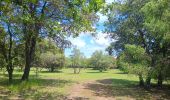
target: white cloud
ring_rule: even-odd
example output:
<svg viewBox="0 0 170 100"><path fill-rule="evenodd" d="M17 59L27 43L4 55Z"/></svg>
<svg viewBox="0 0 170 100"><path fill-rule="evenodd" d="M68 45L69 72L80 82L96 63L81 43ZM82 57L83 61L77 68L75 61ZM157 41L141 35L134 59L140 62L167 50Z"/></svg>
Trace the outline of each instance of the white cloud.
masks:
<svg viewBox="0 0 170 100"><path fill-rule="evenodd" d="M105 50L109 45L111 42L111 40L109 39L107 34L106 33L98 32L95 37L94 37L88 33L84 33L79 35L79 37L75 38L70 37L69 39L73 45L77 46L77 48L79 48L82 53L84 53L85 56L89 58L92 54L93 53L97 50L101 50L101 51L105 52ZM67 57L68 56L71 54L72 49L67 49L65 53Z"/></svg>
<svg viewBox="0 0 170 100"><path fill-rule="evenodd" d="M115 2L115 0L106 0L106 3L109 4L113 2Z"/></svg>
<svg viewBox="0 0 170 100"><path fill-rule="evenodd" d="M85 46L86 44L86 42L82 39L80 38L82 37L72 38L72 37L68 39L71 41L72 45L77 46L79 48L81 48Z"/></svg>
<svg viewBox="0 0 170 100"><path fill-rule="evenodd" d="M70 41L72 42L71 43L76 46L79 47L83 47L87 44L82 40L78 39L74 39Z"/></svg>
<svg viewBox="0 0 170 100"><path fill-rule="evenodd" d="M104 52L105 52L105 47L94 44L92 45L87 45L79 50L82 50L80 51L84 53L87 58L91 58L90 57L96 50L100 50Z"/></svg>
<svg viewBox="0 0 170 100"><path fill-rule="evenodd" d="M94 38L95 43L101 46L108 47L106 46L110 46L108 45L112 42L111 41L108 36L108 34L100 32L99 32L96 37L97 38Z"/></svg>

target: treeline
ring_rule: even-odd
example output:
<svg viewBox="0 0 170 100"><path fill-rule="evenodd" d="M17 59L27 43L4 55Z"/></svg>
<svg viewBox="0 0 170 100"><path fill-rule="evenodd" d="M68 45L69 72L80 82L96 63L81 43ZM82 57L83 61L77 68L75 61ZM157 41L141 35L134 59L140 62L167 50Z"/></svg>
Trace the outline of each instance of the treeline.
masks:
<svg viewBox="0 0 170 100"><path fill-rule="evenodd" d="M96 14L99 9L103 6L103 0L82 0L84 1L78 0L0 0L0 67L3 67L8 71L9 81L12 81L14 68L17 66L24 66L23 74L21 80L28 80L29 76L30 69L34 64L35 61L41 62L40 64L45 67L49 66L49 62L53 62L51 66L57 65L60 63L54 62L54 59L58 59L58 55L55 51L47 52L45 47L42 49L40 42L41 42L48 38L52 40L52 41L56 43L57 48L63 52L64 48L68 47L70 46L70 42L66 40L66 37L72 35L77 37L79 33L87 31L94 31L93 24L98 18ZM51 72L54 68L50 68Z"/></svg>
<svg viewBox="0 0 170 100"><path fill-rule="evenodd" d="M66 58L65 67L69 68L73 68L74 69L74 73L76 74L80 73L81 69L91 68L95 70L99 70L101 72L111 69L117 68L116 67L116 58L114 58L114 57L104 53L101 51L96 51L92 54L90 58L86 58L82 52L79 52L81 51L77 48L73 48L72 53L73 54L69 55L71 56Z"/></svg>
<svg viewBox="0 0 170 100"><path fill-rule="evenodd" d="M169 0L121 0L123 1L118 1L111 4L107 6L103 13L107 15L108 16L108 20L105 24L106 28L106 32L110 33L111 38L115 39L117 41L112 43L111 44L107 49L107 51L111 54L113 54L113 50L115 50L117 54L118 58L118 62L117 63L118 67L127 73L131 73L137 75L139 78L139 82L140 86L145 86L146 88L150 88L151 84L151 80L153 79L157 80L157 85L158 87L162 87L163 82L170 79L170 4Z"/></svg>

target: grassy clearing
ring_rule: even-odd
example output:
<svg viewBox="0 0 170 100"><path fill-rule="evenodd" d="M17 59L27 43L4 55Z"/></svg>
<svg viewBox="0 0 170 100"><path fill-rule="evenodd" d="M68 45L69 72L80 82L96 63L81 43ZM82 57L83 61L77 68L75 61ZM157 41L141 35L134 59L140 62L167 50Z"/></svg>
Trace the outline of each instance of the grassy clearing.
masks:
<svg viewBox="0 0 170 100"><path fill-rule="evenodd" d="M15 99L13 98L31 99L35 100L40 99L49 99L47 100L54 99L64 99L67 97L69 89L70 89L73 84L86 82L95 80L97 82L93 84L89 84L86 88L90 89L96 93L96 95L108 97L113 97L117 99L133 98L134 99L158 99L156 98L163 99L170 99L170 92L167 87L162 89L163 90L158 90L154 88L149 91L147 91L138 87L137 88L138 81L138 77L131 75L124 74L120 71L116 69L108 71L101 73L98 71L89 69L83 70L82 70L80 74L73 74L73 70L71 69L62 69L62 70L58 72L52 73L45 71L40 72L37 78L36 75L34 71L31 71L30 76L30 80L27 82L20 82L20 78L22 74L21 72L14 71L14 79L13 83L8 83L7 76L2 74L0 76L1 76L0 85L0 99Z"/></svg>

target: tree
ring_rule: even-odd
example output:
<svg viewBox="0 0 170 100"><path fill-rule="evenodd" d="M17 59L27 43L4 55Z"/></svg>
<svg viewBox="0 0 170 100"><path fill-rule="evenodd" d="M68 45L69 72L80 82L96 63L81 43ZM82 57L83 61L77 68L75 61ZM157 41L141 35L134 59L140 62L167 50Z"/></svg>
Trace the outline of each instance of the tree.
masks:
<svg viewBox="0 0 170 100"><path fill-rule="evenodd" d="M90 59L90 66L94 68L95 69L99 69L100 71L99 61L101 60L103 53L102 51L95 51L92 55ZM102 69L101 70L102 72Z"/></svg>
<svg viewBox="0 0 170 100"><path fill-rule="evenodd" d="M81 53L79 49L75 48L73 48L72 55L70 55L72 63L72 66L74 70L74 74L79 73L80 73L81 68L85 65L83 65L84 63L83 64L84 61L84 57L83 53Z"/></svg>
<svg viewBox="0 0 170 100"><path fill-rule="evenodd" d="M33 59L34 56L37 39L45 34L46 36L50 36L57 42L59 46L63 47L63 45L64 38L68 33L72 34L72 32L75 36L79 33L83 31L92 30L92 25L94 21L95 19L96 21L95 13L98 9L99 10L103 3L103 0L82 1L76 0L72 1L66 0L62 0L58 1L54 0L50 0L46 1L42 0L26 1L24 0L22 3L23 12L22 16L23 26L23 32L26 34L24 35L25 41L25 51L26 61L24 73L22 77L22 80L28 80L29 73ZM39 9L41 10L36 10Z"/></svg>
<svg viewBox="0 0 170 100"><path fill-rule="evenodd" d="M104 72L103 71L108 69L109 68L113 67L114 65L113 57L105 54L104 55L102 51L95 51L92 55L90 59L90 66L94 68L95 69L99 70L100 72Z"/></svg>
<svg viewBox="0 0 170 100"><path fill-rule="evenodd" d="M37 42L36 51L35 49L35 54L34 67L36 67L36 69L41 68L41 69L44 68L49 69L49 71L53 72L57 69L59 69L63 67L65 62L65 58L64 55L63 50L60 49L54 41L49 38L50 39L41 39L41 40Z"/></svg>
<svg viewBox="0 0 170 100"><path fill-rule="evenodd" d="M139 79L139 84L140 86L144 86L144 83L143 76L146 76L148 71L148 67L150 64L150 59L145 52L145 51L142 47L133 45L127 45L129 44L125 45L125 49L124 51L119 58L119 61L121 66L123 70L129 73L133 74L138 75Z"/></svg>
<svg viewBox="0 0 170 100"><path fill-rule="evenodd" d="M168 50L170 46L170 41L169 43L170 36L169 31L170 33L170 28L169 30L170 24L169 20L170 18L170 10L169 6L170 4L168 0L149 0L149 2L148 2L143 6L141 10L144 14L145 18L144 25L147 30L149 30L150 34L152 34L152 37L153 35L155 39L154 41L156 45L156 46L153 51L156 59L155 58L158 82L158 86L161 87L162 87L162 83L165 78L166 74L168 73L167 70L170 70L170 69L168 69L167 65L169 65L168 52Z"/></svg>
<svg viewBox="0 0 170 100"><path fill-rule="evenodd" d="M13 75L12 77L13 73L14 67L17 61L17 58L19 50L17 50L17 48L20 44L20 40L19 40L15 37L19 37L20 34L16 33L18 32L17 21L16 21L18 16L13 13L15 13L14 11L16 10L14 10L16 6L12 5L10 1L8 2L6 1L2 2L4 3L0 2L0 5L2 5L0 9L1 16L0 17L0 52L2 56L2 59L5 59L4 62L6 66L5 66L8 73L9 81L12 81Z"/></svg>
<svg viewBox="0 0 170 100"><path fill-rule="evenodd" d="M40 59L39 60L40 64L38 64L42 66L41 67L48 69L49 69L50 72L54 72L57 68L57 70L63 67L61 61L62 63L61 59L62 61L62 57L61 54L54 54L50 52L46 52L48 53L43 53L40 55Z"/></svg>
<svg viewBox="0 0 170 100"><path fill-rule="evenodd" d="M162 62L168 62L167 57L168 56L165 57L168 51L169 43L166 41L169 40L164 37L168 38L169 30L169 21L168 23L169 15L169 10L168 6L169 4L168 0L160 0L162 1L156 0L126 0L124 1L116 1L112 4L107 6L104 12L108 17L108 20L105 25L106 27L106 32L110 33L111 38L115 39L117 41L113 43L108 47L107 51L111 54L113 54L114 50L118 56L125 50L125 44L132 44L138 46L140 46L144 48L146 53L151 57L151 62L149 68L149 69L146 80L146 86L150 88L150 83L153 75L157 69L158 65L163 65L161 69L160 73L158 76L161 78L158 80L163 80L163 78L161 74L163 70L165 66L165 65L159 63ZM164 54L163 61L160 61L161 53ZM157 83L162 83L161 81Z"/></svg>
<svg viewBox="0 0 170 100"><path fill-rule="evenodd" d="M28 80L30 69L33 64L35 53L36 45L38 40L43 38L50 37L56 42L59 48L63 49L69 45L68 41L65 38L70 35L76 36L80 33L86 31L94 31L93 27L92 27L94 23L98 18L96 14L99 9L103 6L104 0L82 0L84 1L76 0L58 0L60 1L54 0L14 0L12 1L6 0L4 1L0 1L0 15L3 15L7 20L5 21L11 21L7 24L9 25L13 28L14 22L16 27L17 25L17 31L22 35L15 38L17 40L23 40L19 43L25 43L25 51L24 49L25 55L24 53L25 59L25 64L24 72L22 78L22 80ZM2 25L6 30L7 28L5 24L4 25L5 20ZM4 15L7 13L11 13L10 17L9 15ZM16 18L16 20L10 20L13 19ZM13 33L13 30L10 31ZM10 10L7 9L9 8Z"/></svg>
<svg viewBox="0 0 170 100"><path fill-rule="evenodd" d="M71 68L72 66L72 61L70 57L66 57L65 60L64 66L67 68Z"/></svg>

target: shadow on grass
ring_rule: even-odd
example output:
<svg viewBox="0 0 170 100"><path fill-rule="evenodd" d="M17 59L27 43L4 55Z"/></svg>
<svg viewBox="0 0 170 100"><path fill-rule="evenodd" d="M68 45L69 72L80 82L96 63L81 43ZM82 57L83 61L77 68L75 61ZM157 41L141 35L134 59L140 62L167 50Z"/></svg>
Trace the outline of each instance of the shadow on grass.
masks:
<svg viewBox="0 0 170 100"><path fill-rule="evenodd" d="M121 72L118 72L116 73L113 74L127 74L129 73Z"/></svg>
<svg viewBox="0 0 170 100"><path fill-rule="evenodd" d="M108 72L103 72L98 71L94 72L85 72L88 73L106 73Z"/></svg>
<svg viewBox="0 0 170 100"><path fill-rule="evenodd" d="M118 98L123 97L124 99L128 98L139 99L170 99L170 89L168 88L164 88L166 89L159 90L155 88L152 88L151 91L148 91L144 89L137 86L138 82L137 81L133 81L122 79L106 79L102 80L97 80L97 82L96 84L90 83L89 82L86 86L86 88L91 90L94 91L94 92L96 96L111 97Z"/></svg>
<svg viewBox="0 0 170 100"><path fill-rule="evenodd" d="M35 100L56 100L54 99L61 100L65 100L66 96L62 94L57 92L56 90L55 90L57 86L57 88L61 88L74 82L69 80L53 79L49 79L35 78L31 78L36 76L32 75L31 74L29 81L23 81L22 83L20 79L13 79L13 80L10 84L7 78L2 78L0 81L0 99L7 99L7 100L12 96L14 95L16 99L16 97L20 99L24 99L24 100L28 98L28 99ZM52 89L52 92L48 92L49 89ZM44 89L48 91L41 91L41 89ZM16 78L19 75L15 75Z"/></svg>
<svg viewBox="0 0 170 100"><path fill-rule="evenodd" d="M22 75L22 73L19 74L17 73L18 74L14 73L13 75L13 79L21 79ZM8 79L8 74L4 74L0 73L0 77L1 75L4 79ZM38 77L35 75L37 74L30 74L29 77L34 78Z"/></svg>
<svg viewBox="0 0 170 100"><path fill-rule="evenodd" d="M56 70L58 71L52 71L54 72L48 71L41 71L38 73L63 73L63 71Z"/></svg>
<svg viewBox="0 0 170 100"><path fill-rule="evenodd" d="M68 84L73 83L73 81L68 80L54 79L48 79L36 78L32 78L27 81L25 81L26 84L30 84L32 86L51 86L62 87ZM0 82L0 86L7 86L11 85L16 86L20 86L23 82L19 79L13 79L13 81L9 83L10 82L6 79L1 79Z"/></svg>

